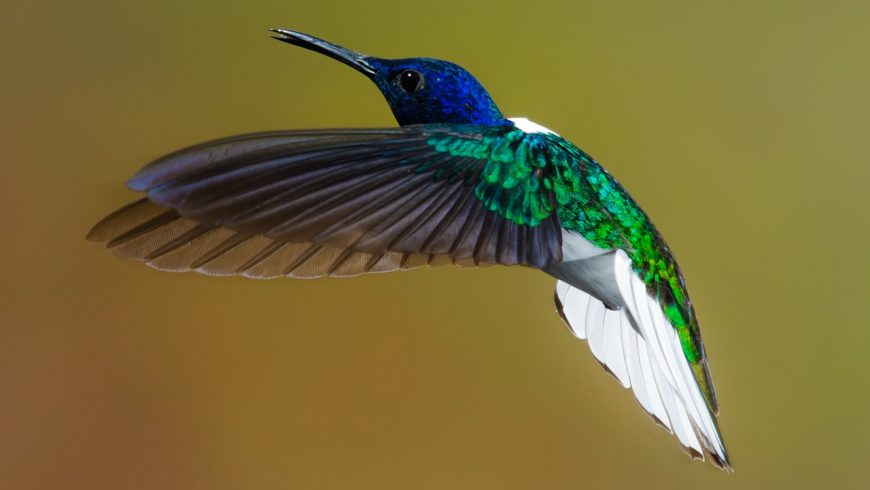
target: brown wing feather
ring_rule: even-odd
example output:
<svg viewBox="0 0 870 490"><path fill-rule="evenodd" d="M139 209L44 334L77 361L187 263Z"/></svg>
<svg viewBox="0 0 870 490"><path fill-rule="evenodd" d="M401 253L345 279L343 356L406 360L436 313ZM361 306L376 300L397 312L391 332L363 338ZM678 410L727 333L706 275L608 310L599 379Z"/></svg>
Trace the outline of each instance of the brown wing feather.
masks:
<svg viewBox="0 0 870 490"><path fill-rule="evenodd" d="M240 275L252 278L264 279L280 277L311 278L327 276L346 277L369 273L411 269L424 266L450 264L450 260L433 263L432 255L391 252L379 254L352 251L348 248L326 247L310 243L295 243L269 238L263 235L246 235L230 229L199 223L179 216L171 210L156 205L144 198L114 212L94 227L88 235L88 241L107 244L110 252L119 256L141 260L157 270L176 272L196 271L208 275Z"/></svg>

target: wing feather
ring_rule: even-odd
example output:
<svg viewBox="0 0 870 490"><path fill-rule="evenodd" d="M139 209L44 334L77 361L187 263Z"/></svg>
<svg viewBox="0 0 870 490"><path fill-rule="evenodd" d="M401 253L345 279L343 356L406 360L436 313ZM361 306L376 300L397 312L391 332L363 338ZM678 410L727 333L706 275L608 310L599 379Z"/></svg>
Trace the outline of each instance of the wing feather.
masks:
<svg viewBox="0 0 870 490"><path fill-rule="evenodd" d="M201 144L169 155L143 168L129 182L130 188L147 192L147 197L106 217L89 235L89 240L106 243L119 255L141 259L162 270L192 270L215 275L238 274L254 277L273 277L278 274L295 276L349 275L448 263L463 265L529 265L538 267L561 260L561 229L555 212L536 225L519 224L488 208L474 191L488 156L473 157L444 150L429 142L430 135L444 130L427 126L378 130L290 131L247 135ZM496 139L513 128L474 127L470 130L489 131ZM287 243L316 245L321 249L288 247ZM210 243L220 236L225 239L217 245Z"/></svg>
<svg viewBox="0 0 870 490"><path fill-rule="evenodd" d="M605 313L604 338L604 364L609 372L617 379L624 388L628 388L630 384L625 358L627 349L623 344L622 335L622 324L627 322L620 311L608 309Z"/></svg>
<svg viewBox="0 0 870 490"><path fill-rule="evenodd" d="M642 380L645 392L650 396L650 403L652 408L650 412L659 423L665 427L668 432L673 432L671 428L671 420L665 407L661 390L666 388L659 388L659 381L656 380L656 376L647 346L646 341L639 337L638 348L643 377Z"/></svg>
<svg viewBox="0 0 870 490"><path fill-rule="evenodd" d="M707 455L716 465L729 469L728 457L711 408L706 404L699 384L684 353L677 332L665 319L659 302L650 296L644 283L631 268L631 260L623 251L616 253L614 271L619 289L626 303L626 313L647 344L651 365L661 373L661 377L655 375L666 409L672 398L678 409L667 408L673 426L683 419L680 411L684 411L693 431L697 432L701 445L700 452ZM697 437L684 434L679 439L690 449L699 450L684 442L691 442ZM667 391L673 392L670 398Z"/></svg>

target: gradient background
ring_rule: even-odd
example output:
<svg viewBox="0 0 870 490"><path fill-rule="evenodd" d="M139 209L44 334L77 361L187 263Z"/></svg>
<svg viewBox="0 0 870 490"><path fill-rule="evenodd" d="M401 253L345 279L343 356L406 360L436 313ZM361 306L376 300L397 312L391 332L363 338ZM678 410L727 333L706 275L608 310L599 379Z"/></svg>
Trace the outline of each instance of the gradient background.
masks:
<svg viewBox="0 0 870 490"><path fill-rule="evenodd" d="M868 2L741 1L715 7L694 2L428 2L46 1L4 2L0 33L0 111L2 239L0 257L0 489L286 489L869 488L870 364L867 312L870 76ZM431 56L457 61L479 77L507 115L528 116L569 138L604 162L651 214L680 259L700 316L722 405L720 422L737 470L732 476L689 460L562 326L551 303L554 280L537 271L514 268L480 270L438 269L337 280L267 282L160 273L110 256L82 239L93 222L134 196L122 184L137 168L171 149L220 136L265 129L394 125L382 98L365 78L330 59L268 39L266 27L291 27L382 57Z"/></svg>

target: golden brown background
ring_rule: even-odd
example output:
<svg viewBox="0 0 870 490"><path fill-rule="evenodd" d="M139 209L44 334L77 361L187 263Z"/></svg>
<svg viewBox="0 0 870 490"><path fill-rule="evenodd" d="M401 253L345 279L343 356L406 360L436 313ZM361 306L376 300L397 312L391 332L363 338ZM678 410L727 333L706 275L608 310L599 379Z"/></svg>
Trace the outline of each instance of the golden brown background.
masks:
<svg viewBox="0 0 870 490"><path fill-rule="evenodd" d="M561 2L67 1L5 2L0 19L0 207L3 217L0 275L0 489L327 489L868 488L870 445L868 234L870 75L867 2ZM529 117L565 135L604 162L652 215L679 257L697 305L722 403L721 425L736 466L733 476L688 460L671 437L653 424L561 324L551 303L554 280L536 271L513 268L479 270L439 269L338 280L268 282L160 273L110 256L82 239L95 220L134 196L122 184L138 167L172 149L214 137L263 129L393 125L391 115L375 88L365 78L330 59L270 40L265 29L276 26L301 30L382 57L431 56L457 61L479 76L507 115Z"/></svg>

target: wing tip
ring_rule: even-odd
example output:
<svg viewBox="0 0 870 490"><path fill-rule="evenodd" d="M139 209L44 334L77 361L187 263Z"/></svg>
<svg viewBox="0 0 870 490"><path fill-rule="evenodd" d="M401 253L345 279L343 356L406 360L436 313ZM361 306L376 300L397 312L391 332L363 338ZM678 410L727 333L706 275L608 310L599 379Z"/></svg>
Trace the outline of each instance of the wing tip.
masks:
<svg viewBox="0 0 870 490"><path fill-rule="evenodd" d="M658 426L664 430L670 435L675 434L669 424L664 421L655 414L649 411L635 398L635 400L642 409L643 413L644 413Z"/></svg>
<svg viewBox="0 0 870 490"><path fill-rule="evenodd" d="M719 433L718 425L714 416L714 426L717 432L718 442L718 450L713 450L708 446L704 446L712 464L718 468L729 473L733 473L734 471L730 456Z"/></svg>
<svg viewBox="0 0 870 490"><path fill-rule="evenodd" d="M564 306L559 296L558 291L558 287L554 293L554 300L556 307L557 312L560 318L566 327L573 333L573 329L570 324L564 312Z"/></svg>
<svg viewBox="0 0 870 490"><path fill-rule="evenodd" d="M112 240L118 233L114 230L116 222L120 216L143 204L147 199L143 198L132 202L115 210L104 217L89 229L85 237L86 241L92 243L106 243Z"/></svg>
<svg viewBox="0 0 870 490"><path fill-rule="evenodd" d="M108 214L93 226L85 236L85 240L92 243L109 243L138 226L169 210L152 202L146 197L142 197Z"/></svg>
<svg viewBox="0 0 870 490"><path fill-rule="evenodd" d="M622 388L627 389L631 387L630 383L622 379L604 362L600 360L593 356L593 357L598 363L603 370L609 375L617 381Z"/></svg>
<svg viewBox="0 0 870 490"><path fill-rule="evenodd" d="M147 171L146 173L147 168L143 168L135 173L132 177L128 179L126 183L126 187L131 190L140 192L144 192L148 190L150 181L149 176Z"/></svg>
<svg viewBox="0 0 870 490"><path fill-rule="evenodd" d="M694 448L688 446L680 445L680 446L683 451L694 461L706 461L703 453Z"/></svg>
<svg viewBox="0 0 870 490"><path fill-rule="evenodd" d="M707 454L709 458L711 463L717 468L728 473L734 473L734 469L729 456L727 452L723 452L722 454L718 454L713 452L708 452Z"/></svg>
<svg viewBox="0 0 870 490"><path fill-rule="evenodd" d="M734 470L727 452L720 453L712 449L702 441L702 452L700 452L694 448L685 446L681 443L680 445L681 449L689 455L694 461L709 461L714 467L727 473L733 473Z"/></svg>

